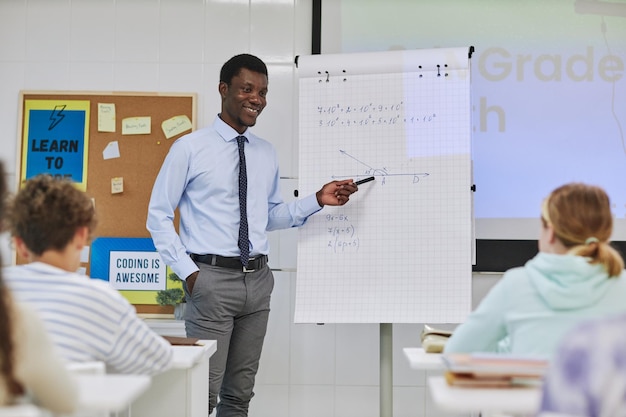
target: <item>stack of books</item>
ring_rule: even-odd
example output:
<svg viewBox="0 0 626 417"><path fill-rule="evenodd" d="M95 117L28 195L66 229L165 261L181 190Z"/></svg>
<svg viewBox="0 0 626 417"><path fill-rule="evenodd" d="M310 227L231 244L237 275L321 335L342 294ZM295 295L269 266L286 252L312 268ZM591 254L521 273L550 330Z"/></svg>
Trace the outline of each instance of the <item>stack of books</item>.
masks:
<svg viewBox="0 0 626 417"><path fill-rule="evenodd" d="M441 355L446 368L445 375L447 383L452 386L487 388L525 386L535 386L540 385L548 366L548 360L544 358L504 354L485 354L481 353L467 354L454 353Z"/></svg>

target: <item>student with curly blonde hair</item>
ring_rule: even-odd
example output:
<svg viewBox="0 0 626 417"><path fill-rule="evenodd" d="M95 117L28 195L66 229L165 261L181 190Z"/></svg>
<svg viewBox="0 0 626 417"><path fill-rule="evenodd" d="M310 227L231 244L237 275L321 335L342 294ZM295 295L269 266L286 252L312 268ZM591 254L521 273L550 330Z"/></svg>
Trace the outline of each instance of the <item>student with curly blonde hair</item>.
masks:
<svg viewBox="0 0 626 417"><path fill-rule="evenodd" d="M608 244L613 228L613 218L608 195L600 187L579 183L570 183L557 188L543 202L541 212L541 228L539 242L539 253L522 267L509 269L462 325L457 327L445 347L445 352L488 352L507 351L520 354L531 354L549 357L553 354L558 343L566 332L583 320L626 311L626 279L624 275L624 262L620 254Z"/></svg>

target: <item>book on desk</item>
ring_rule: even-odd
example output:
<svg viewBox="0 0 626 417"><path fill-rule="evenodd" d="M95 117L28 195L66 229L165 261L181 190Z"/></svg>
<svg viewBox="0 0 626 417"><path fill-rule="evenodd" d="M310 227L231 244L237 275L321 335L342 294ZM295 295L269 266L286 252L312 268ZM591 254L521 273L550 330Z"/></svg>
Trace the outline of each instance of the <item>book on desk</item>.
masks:
<svg viewBox="0 0 626 417"><path fill-rule="evenodd" d="M442 353L444 349L445 344L454 331L451 330L441 329L430 326L425 324L423 329L420 335L421 343L423 348L426 353Z"/></svg>
<svg viewBox="0 0 626 417"><path fill-rule="evenodd" d="M161 336L165 339L172 345L175 346L200 346L203 345L199 343L199 339L197 338L182 337L172 336Z"/></svg>
<svg viewBox="0 0 626 417"><path fill-rule="evenodd" d="M479 353L467 354L456 353L441 355L445 368L445 378L448 384L452 386L475 387L487 388L494 387L536 386L540 384L548 366L548 360L544 358L505 354L489 354Z"/></svg>

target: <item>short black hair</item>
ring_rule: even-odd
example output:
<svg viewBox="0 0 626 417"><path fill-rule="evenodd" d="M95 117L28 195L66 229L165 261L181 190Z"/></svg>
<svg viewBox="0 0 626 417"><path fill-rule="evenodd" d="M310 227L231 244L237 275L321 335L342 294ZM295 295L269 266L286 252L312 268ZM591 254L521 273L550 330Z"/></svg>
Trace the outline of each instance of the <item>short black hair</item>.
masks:
<svg viewBox="0 0 626 417"><path fill-rule="evenodd" d="M237 76L242 68L245 68L252 71L263 74L267 77L268 73L266 65L262 60L255 56L250 54L239 54L229 59L222 67L220 73L220 81L230 85L233 77Z"/></svg>

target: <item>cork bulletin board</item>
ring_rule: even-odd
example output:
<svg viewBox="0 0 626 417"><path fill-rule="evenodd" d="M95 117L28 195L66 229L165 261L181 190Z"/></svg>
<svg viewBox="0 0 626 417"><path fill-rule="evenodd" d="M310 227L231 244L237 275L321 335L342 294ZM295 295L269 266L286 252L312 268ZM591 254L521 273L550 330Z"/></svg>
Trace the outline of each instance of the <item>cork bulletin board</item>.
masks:
<svg viewBox="0 0 626 417"><path fill-rule="evenodd" d="M93 237L94 244L101 238L109 242L125 242L122 246L133 246L136 240L145 251L146 240L151 246L150 235L146 228L147 210L154 180L171 145L177 138L196 129L196 93L90 92L24 91L20 95L20 108L17 165L19 182L42 172L70 178L94 199L99 221ZM168 313L172 308L158 306L154 300L156 292L153 287L148 291L121 291L137 308L140 313ZM94 252L83 264L88 274L94 269Z"/></svg>

